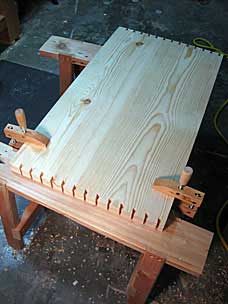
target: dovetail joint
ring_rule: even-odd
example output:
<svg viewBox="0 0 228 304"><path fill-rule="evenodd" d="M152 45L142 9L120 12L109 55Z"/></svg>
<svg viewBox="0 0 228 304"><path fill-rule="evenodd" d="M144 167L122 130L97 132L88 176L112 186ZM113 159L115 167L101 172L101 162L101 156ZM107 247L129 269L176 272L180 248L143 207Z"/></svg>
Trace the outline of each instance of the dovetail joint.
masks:
<svg viewBox="0 0 228 304"><path fill-rule="evenodd" d="M124 207L122 203L121 202L119 209L119 214L120 216Z"/></svg>
<svg viewBox="0 0 228 304"><path fill-rule="evenodd" d="M131 215L131 219L132 221L136 212L135 208L134 210L133 208Z"/></svg>
<svg viewBox="0 0 228 304"><path fill-rule="evenodd" d="M74 198L75 196L76 188L75 184L72 189L72 194Z"/></svg>
<svg viewBox="0 0 228 304"><path fill-rule="evenodd" d="M19 169L21 175L23 176L22 170L23 164L20 164Z"/></svg>
<svg viewBox="0 0 228 304"><path fill-rule="evenodd" d="M32 167L29 171L30 178L33 179L32 174L33 169Z"/></svg>
<svg viewBox="0 0 228 304"><path fill-rule="evenodd" d="M54 184L53 186L54 181L54 177L52 176L50 180L51 188L53 188Z"/></svg>
<svg viewBox="0 0 228 304"><path fill-rule="evenodd" d="M143 224L146 224L148 218L148 214L146 213L145 212L144 221L143 219Z"/></svg>
<svg viewBox="0 0 228 304"><path fill-rule="evenodd" d="M43 177L44 173L42 172L41 171L40 178L41 184L43 184Z"/></svg>
<svg viewBox="0 0 228 304"><path fill-rule="evenodd" d="M110 209L111 201L109 198L107 205L107 210L109 210Z"/></svg>
<svg viewBox="0 0 228 304"><path fill-rule="evenodd" d="M61 184L61 189L64 194L64 189L65 181L63 180Z"/></svg>
<svg viewBox="0 0 228 304"><path fill-rule="evenodd" d="M95 201L96 206L98 206L99 195L97 193Z"/></svg>
<svg viewBox="0 0 228 304"><path fill-rule="evenodd" d="M88 192L87 191L86 189L84 192L84 201L86 201L86 197Z"/></svg>

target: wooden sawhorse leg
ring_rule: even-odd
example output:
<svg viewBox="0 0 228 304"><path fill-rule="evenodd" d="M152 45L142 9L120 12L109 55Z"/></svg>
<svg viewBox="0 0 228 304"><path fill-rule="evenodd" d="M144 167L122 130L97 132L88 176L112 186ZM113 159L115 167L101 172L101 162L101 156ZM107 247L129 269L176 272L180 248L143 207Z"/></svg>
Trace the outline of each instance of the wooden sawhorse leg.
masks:
<svg viewBox="0 0 228 304"><path fill-rule="evenodd" d="M60 95L64 95L63 94L73 81L73 72L72 57L68 55L63 54L59 54L59 68L60 76L59 74L60 80Z"/></svg>
<svg viewBox="0 0 228 304"><path fill-rule="evenodd" d="M15 195L14 193L10 192L7 188L5 184L0 184L0 213L2 220L2 222L6 237L9 245L15 249L22 249L24 246L23 240L18 240L13 237L13 233L12 230L17 227L20 221L16 204Z"/></svg>
<svg viewBox="0 0 228 304"><path fill-rule="evenodd" d="M59 57L59 68L60 88L60 95L64 95L63 94L74 80L74 74L76 78L84 68L85 67L80 65L74 64L72 62L72 57L69 55L61 54L60 52Z"/></svg>
<svg viewBox="0 0 228 304"><path fill-rule="evenodd" d="M157 256L151 253L145 252L147 253L142 254L139 259L133 272L129 282L127 290L127 294L128 304L144 304L160 273L165 263L165 259L159 256Z"/></svg>

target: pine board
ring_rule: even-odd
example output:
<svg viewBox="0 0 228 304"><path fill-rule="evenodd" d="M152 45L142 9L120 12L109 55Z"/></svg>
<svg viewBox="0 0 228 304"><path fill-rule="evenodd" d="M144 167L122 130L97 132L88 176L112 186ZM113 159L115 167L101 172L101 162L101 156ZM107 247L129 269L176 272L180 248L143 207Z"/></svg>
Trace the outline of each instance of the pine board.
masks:
<svg viewBox="0 0 228 304"><path fill-rule="evenodd" d="M166 222L173 200L152 190L151 185L156 177L178 175L187 163L192 148L199 128L221 63L223 56L176 42L122 28L118 28L61 98L40 123L37 130L51 137L51 141L47 149L41 152L28 145L23 146L10 164L13 171L69 195L85 200L89 203L105 207L109 201L110 209L130 217L134 208L135 212L133 221L143 221L162 230ZM91 102L85 102L89 98ZM123 209L119 208L122 203Z"/></svg>

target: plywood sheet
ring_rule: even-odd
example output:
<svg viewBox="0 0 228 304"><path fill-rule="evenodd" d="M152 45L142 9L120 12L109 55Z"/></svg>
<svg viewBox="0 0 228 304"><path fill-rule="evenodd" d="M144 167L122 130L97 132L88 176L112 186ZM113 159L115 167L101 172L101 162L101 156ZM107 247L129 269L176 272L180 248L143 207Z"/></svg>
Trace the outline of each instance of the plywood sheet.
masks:
<svg viewBox="0 0 228 304"><path fill-rule="evenodd" d="M28 145L23 146L11 163L12 170L29 178L72 196L85 199L89 203L109 207L109 209L145 223L164 228L173 200L152 190L151 185L156 177L178 175L187 162L209 99L214 82L222 59L219 55L180 43L122 28L118 28L57 103L38 126L37 130L51 137L51 141L47 149L41 152Z"/></svg>

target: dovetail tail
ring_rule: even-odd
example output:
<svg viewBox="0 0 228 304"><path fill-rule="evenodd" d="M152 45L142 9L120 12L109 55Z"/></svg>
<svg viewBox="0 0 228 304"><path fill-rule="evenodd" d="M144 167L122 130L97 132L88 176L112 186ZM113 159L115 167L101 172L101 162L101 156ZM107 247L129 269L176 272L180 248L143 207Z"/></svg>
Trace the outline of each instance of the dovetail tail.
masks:
<svg viewBox="0 0 228 304"><path fill-rule="evenodd" d="M119 209L119 214L120 216L124 207L122 203L121 202Z"/></svg>
<svg viewBox="0 0 228 304"><path fill-rule="evenodd" d="M75 196L76 186L74 185L72 189L72 192L74 198Z"/></svg>
<svg viewBox="0 0 228 304"><path fill-rule="evenodd" d="M170 40L172 44L174 41L173 39Z"/></svg>
<svg viewBox="0 0 228 304"><path fill-rule="evenodd" d="M29 171L30 178L33 179L32 174L33 169L32 167Z"/></svg>
<svg viewBox="0 0 228 304"><path fill-rule="evenodd" d="M131 219L132 221L136 212L135 208L134 210L133 208L131 215Z"/></svg>
<svg viewBox="0 0 228 304"><path fill-rule="evenodd" d="M97 193L95 201L96 206L98 206L99 195Z"/></svg>
<svg viewBox="0 0 228 304"><path fill-rule="evenodd" d="M111 201L109 198L107 205L107 210L109 210L110 209Z"/></svg>
<svg viewBox="0 0 228 304"><path fill-rule="evenodd" d="M87 191L86 189L84 192L84 201L86 201L86 197L88 192Z"/></svg>
<svg viewBox="0 0 228 304"><path fill-rule="evenodd" d="M143 224L145 224L148 218L148 214L146 213L145 212L144 221L143 219Z"/></svg>
<svg viewBox="0 0 228 304"><path fill-rule="evenodd" d="M21 175L23 176L22 170L23 164L20 164L19 169Z"/></svg>
<svg viewBox="0 0 228 304"><path fill-rule="evenodd" d="M42 171L40 175L40 180L43 185L43 177L44 173Z"/></svg>
<svg viewBox="0 0 228 304"><path fill-rule="evenodd" d="M51 188L53 188L54 179L53 175L50 180Z"/></svg>
<svg viewBox="0 0 228 304"><path fill-rule="evenodd" d="M64 189L65 181L63 180L61 184L61 189L64 194Z"/></svg>
<svg viewBox="0 0 228 304"><path fill-rule="evenodd" d="M161 221L160 220L159 218L157 221L156 228L156 230L159 226Z"/></svg>

